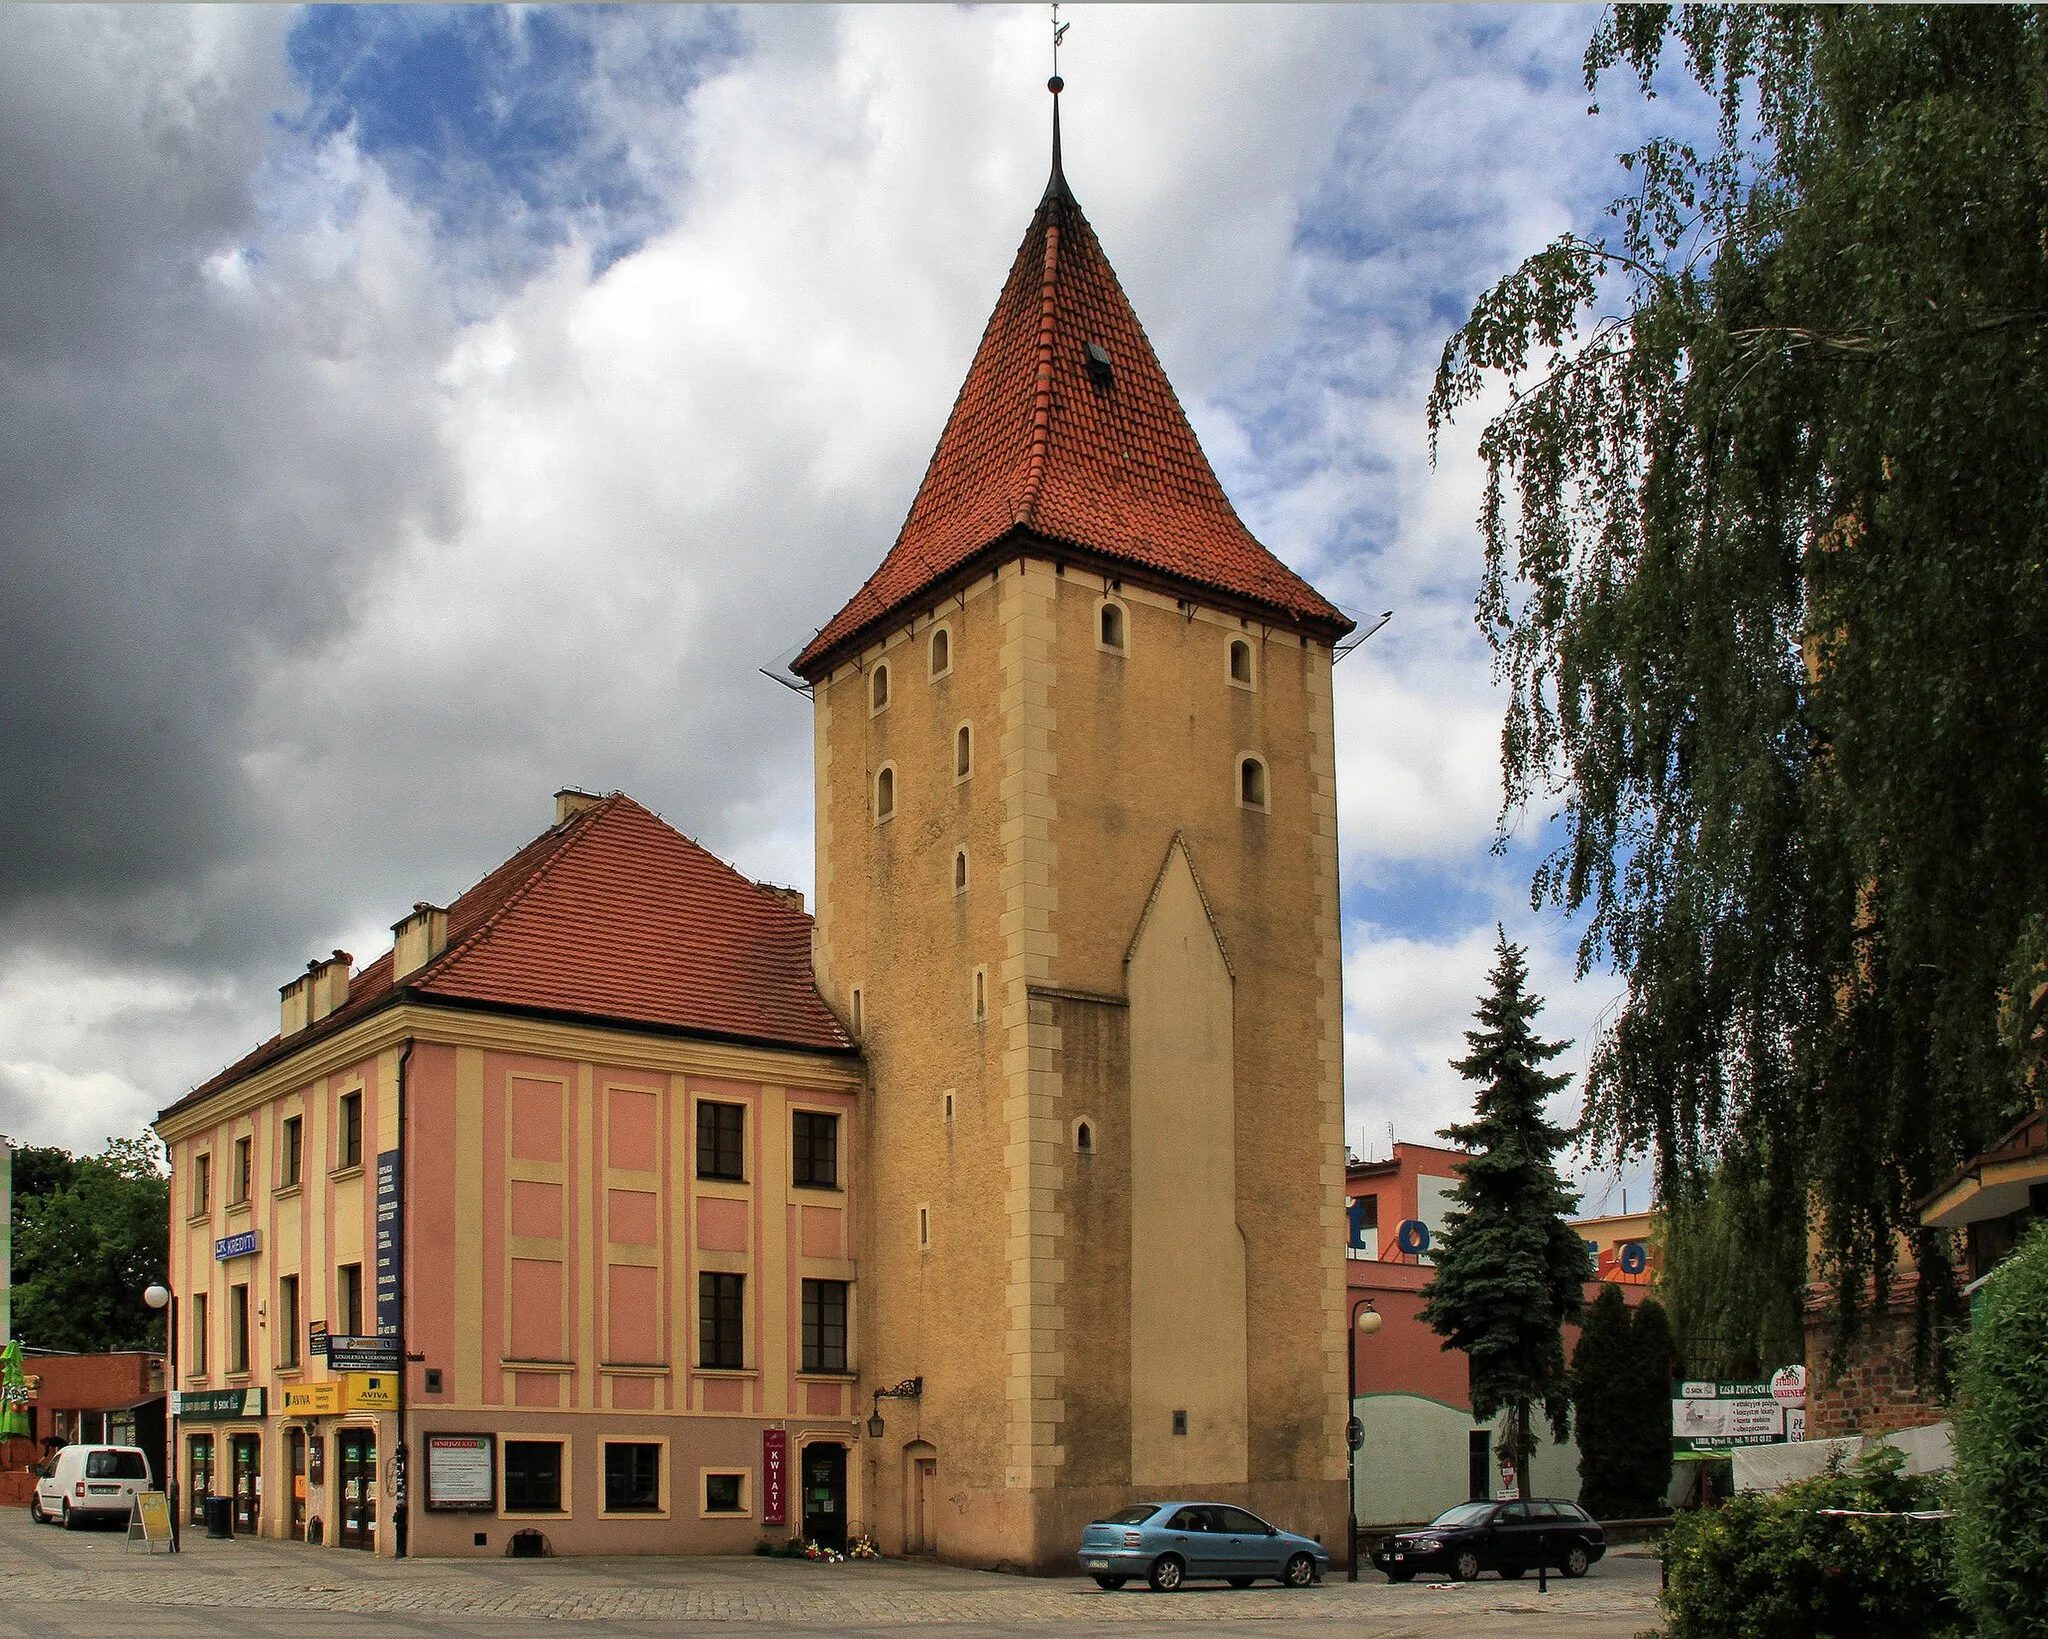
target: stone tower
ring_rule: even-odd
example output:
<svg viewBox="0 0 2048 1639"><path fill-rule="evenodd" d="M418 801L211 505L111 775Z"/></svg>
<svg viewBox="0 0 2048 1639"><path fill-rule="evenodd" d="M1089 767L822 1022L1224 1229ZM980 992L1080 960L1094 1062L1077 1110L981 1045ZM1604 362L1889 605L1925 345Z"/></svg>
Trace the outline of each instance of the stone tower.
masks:
<svg viewBox="0 0 2048 1639"><path fill-rule="evenodd" d="M1132 1499L1180 1494L1235 1502L1336 1545L1345 1521L1341 968L1331 661L1350 621L1257 543L1234 512L1061 170L1056 103L1052 173L899 538L878 570L796 660L816 701L816 979L865 1048L870 1077L857 1156L865 1207L855 1300L862 1411L873 1390L921 1377L921 1396L881 1400L885 1433L862 1440L853 1506L885 1547L1042 1569L1071 1562L1082 1524Z"/></svg>

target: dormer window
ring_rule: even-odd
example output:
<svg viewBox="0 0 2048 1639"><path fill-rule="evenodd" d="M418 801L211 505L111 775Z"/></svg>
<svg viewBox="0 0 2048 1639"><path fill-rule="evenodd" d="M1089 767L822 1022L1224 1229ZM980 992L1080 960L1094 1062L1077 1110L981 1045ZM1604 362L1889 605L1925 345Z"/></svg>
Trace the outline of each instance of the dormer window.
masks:
<svg viewBox="0 0 2048 1639"><path fill-rule="evenodd" d="M871 698L871 712L879 712L888 706L890 695L889 667L885 664L878 664L871 674L870 690Z"/></svg>
<svg viewBox="0 0 2048 1639"><path fill-rule="evenodd" d="M1112 358L1107 349L1100 343L1091 341L1085 345L1086 368L1091 382L1098 387L1108 389L1114 386L1114 370Z"/></svg>
<svg viewBox="0 0 2048 1639"><path fill-rule="evenodd" d="M1119 654L1127 653L1127 630L1126 611L1120 603L1106 598L1099 606L1097 640L1099 649Z"/></svg>

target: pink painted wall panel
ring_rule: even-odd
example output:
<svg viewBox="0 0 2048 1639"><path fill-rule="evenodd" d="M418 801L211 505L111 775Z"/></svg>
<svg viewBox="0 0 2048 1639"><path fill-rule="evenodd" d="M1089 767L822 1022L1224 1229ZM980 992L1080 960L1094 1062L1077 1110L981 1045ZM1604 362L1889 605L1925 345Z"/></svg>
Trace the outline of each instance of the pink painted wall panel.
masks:
<svg viewBox="0 0 2048 1639"><path fill-rule="evenodd" d="M553 1082L515 1076L510 1083L512 1114L512 1153L518 1159L542 1162L560 1162L563 1157L562 1134L562 1086Z"/></svg>
<svg viewBox="0 0 2048 1639"><path fill-rule="evenodd" d="M516 1179L511 1185L511 1212L512 1234L519 1237L559 1238L563 1235L563 1191L560 1185Z"/></svg>
<svg viewBox="0 0 2048 1639"><path fill-rule="evenodd" d="M699 1246L710 1251L745 1252L748 1248L748 1202L713 1198L701 1198L698 1203L697 1224Z"/></svg>
<svg viewBox="0 0 2048 1639"><path fill-rule="evenodd" d="M632 1245L655 1246L658 1242L658 1222L657 1197L653 1192L612 1189L608 1193L609 1238L615 1242Z"/></svg>
<svg viewBox="0 0 2048 1639"><path fill-rule="evenodd" d="M609 1331L608 1359L621 1364L653 1364L663 1359L659 1336L659 1269L632 1265L611 1265L608 1269L607 1307Z"/></svg>
<svg viewBox="0 0 2048 1639"><path fill-rule="evenodd" d="M557 1360L565 1358L562 1331L563 1265L556 1260L512 1259L512 1352L516 1358L531 1360Z"/></svg>
<svg viewBox="0 0 2048 1639"><path fill-rule="evenodd" d="M842 1388L839 1384L820 1383L805 1384L807 1414L814 1416L838 1416L843 1414Z"/></svg>
<svg viewBox="0 0 2048 1639"><path fill-rule="evenodd" d="M611 1167L652 1172L657 1169L657 1101L655 1092L614 1086L609 1089L608 1154Z"/></svg>
<svg viewBox="0 0 2048 1639"><path fill-rule="evenodd" d="M611 1383L612 1403L615 1409L647 1411L656 1410L656 1383L652 1378L616 1378Z"/></svg>
<svg viewBox="0 0 2048 1639"><path fill-rule="evenodd" d="M744 1410L744 1381L731 1379L709 1379L702 1382L703 1409L710 1412L739 1413Z"/></svg>
<svg viewBox="0 0 2048 1639"><path fill-rule="evenodd" d="M843 1256L842 1215L837 1208L822 1208L805 1205L801 1209L801 1244L804 1257L838 1258Z"/></svg>
<svg viewBox="0 0 2048 1639"><path fill-rule="evenodd" d="M533 1373L518 1373L515 1378L515 1404L522 1408L554 1408L560 1406L560 1379L553 1374Z"/></svg>

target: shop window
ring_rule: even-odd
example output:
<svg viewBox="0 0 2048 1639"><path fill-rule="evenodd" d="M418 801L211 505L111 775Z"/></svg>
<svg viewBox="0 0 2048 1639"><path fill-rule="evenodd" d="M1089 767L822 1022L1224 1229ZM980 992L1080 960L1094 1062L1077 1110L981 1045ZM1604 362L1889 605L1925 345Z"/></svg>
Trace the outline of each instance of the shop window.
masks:
<svg viewBox="0 0 2048 1639"><path fill-rule="evenodd" d="M703 1513L707 1515L742 1515L749 1512L746 1499L746 1474L741 1472L722 1471L709 1471L704 1474L704 1492Z"/></svg>
<svg viewBox="0 0 2048 1639"><path fill-rule="evenodd" d="M659 1512L661 1508L660 1489L661 1448L659 1444L607 1442L604 1448L604 1510L609 1513Z"/></svg>
<svg viewBox="0 0 2048 1639"><path fill-rule="evenodd" d="M275 1342L276 1363L280 1369L296 1368L300 1363L300 1324L299 1275L282 1275L278 1282L277 1323Z"/></svg>
<svg viewBox="0 0 2048 1639"><path fill-rule="evenodd" d="M848 1282L804 1279L802 1283L802 1370L809 1372L843 1372L847 1370L847 1334Z"/></svg>
<svg viewBox="0 0 2048 1639"><path fill-rule="evenodd" d="M829 1189L837 1189L837 1146L839 1119L835 1114L798 1110L792 1114L793 1182L794 1186Z"/></svg>
<svg viewBox="0 0 2048 1639"><path fill-rule="evenodd" d="M697 1177L744 1182L745 1106L701 1101L697 1104Z"/></svg>
<svg viewBox="0 0 2048 1639"><path fill-rule="evenodd" d="M279 1187L297 1186L301 1181L303 1160L303 1117L295 1115L285 1119L282 1126Z"/></svg>
<svg viewBox="0 0 2048 1639"><path fill-rule="evenodd" d="M337 1170L345 1170L361 1166L363 1158L362 1139L362 1093L358 1091L343 1094L339 1102L339 1126L337 1152Z"/></svg>
<svg viewBox="0 0 2048 1639"><path fill-rule="evenodd" d="M699 1275L699 1363L701 1367L715 1369L744 1369L744 1277L739 1274L705 1271Z"/></svg>
<svg viewBox="0 0 2048 1639"><path fill-rule="evenodd" d="M342 1336L363 1336L362 1271L360 1262L336 1266L336 1329Z"/></svg>
<svg viewBox="0 0 2048 1639"><path fill-rule="evenodd" d="M504 1508L507 1513L558 1513L562 1511L563 1446L559 1440L509 1440L504 1441Z"/></svg>

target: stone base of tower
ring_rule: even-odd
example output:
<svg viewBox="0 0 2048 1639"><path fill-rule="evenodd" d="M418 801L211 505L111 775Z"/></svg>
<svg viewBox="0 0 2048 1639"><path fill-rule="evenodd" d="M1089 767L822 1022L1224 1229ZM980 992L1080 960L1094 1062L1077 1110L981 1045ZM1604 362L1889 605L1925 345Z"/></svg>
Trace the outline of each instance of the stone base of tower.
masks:
<svg viewBox="0 0 2048 1639"><path fill-rule="evenodd" d="M1281 1481L1191 1486L1171 1496L1157 1489L1139 1491L1127 1486L1074 1487L1037 1491L945 1485L924 1549L940 1561L978 1568L1042 1575L1074 1574L1079 1571L1078 1545L1086 1525L1134 1502L1192 1500L1236 1504L1287 1530L1318 1539L1329 1549L1333 1567L1344 1564L1343 1540L1348 1518L1343 1480ZM877 1517L870 1529L882 1551L892 1556L917 1552L914 1499L888 1487L874 1500Z"/></svg>

